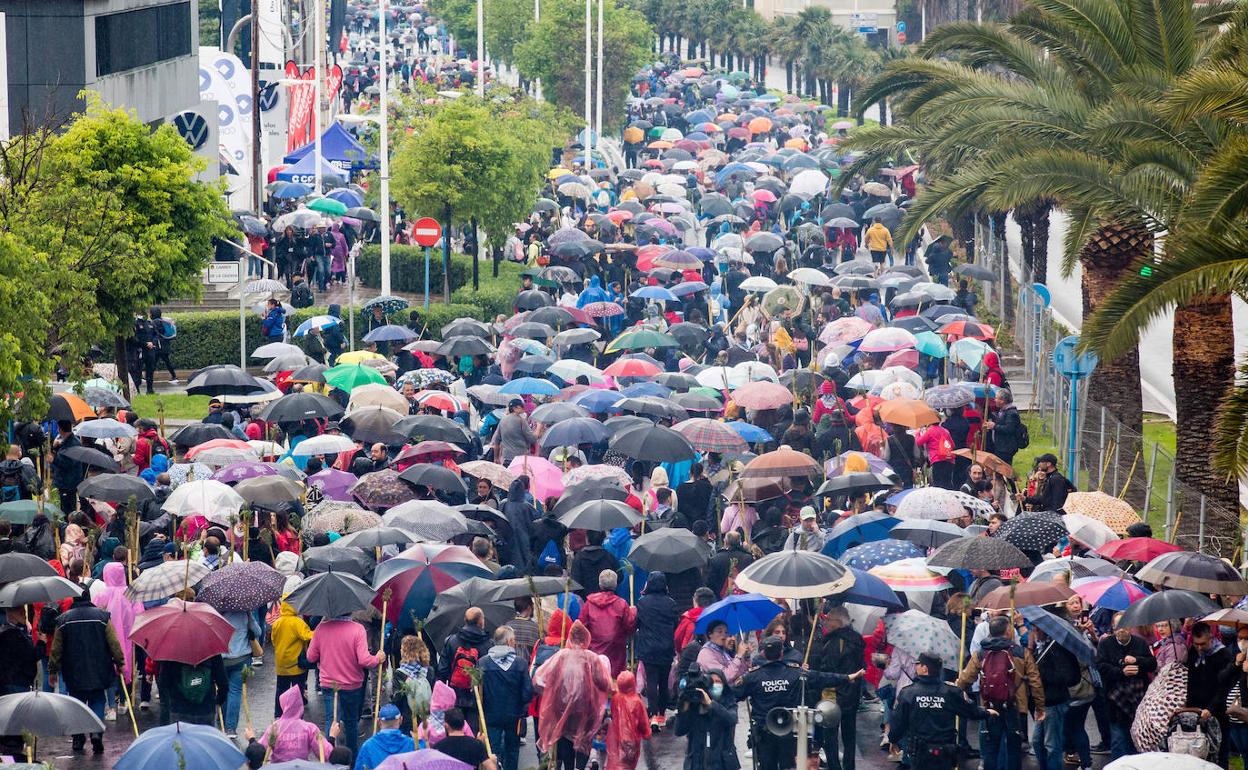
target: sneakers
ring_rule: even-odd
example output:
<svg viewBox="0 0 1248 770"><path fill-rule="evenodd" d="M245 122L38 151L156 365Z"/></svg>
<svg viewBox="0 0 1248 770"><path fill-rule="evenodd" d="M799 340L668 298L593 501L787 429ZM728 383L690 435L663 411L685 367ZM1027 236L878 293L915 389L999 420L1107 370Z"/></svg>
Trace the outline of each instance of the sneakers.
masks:
<svg viewBox="0 0 1248 770"><path fill-rule="evenodd" d="M150 710L150 701L140 701L140 710L145 712Z"/></svg>
<svg viewBox="0 0 1248 770"><path fill-rule="evenodd" d="M111 708L106 710L105 719L109 721L116 721L118 717L118 712L116 708Z"/></svg>
<svg viewBox="0 0 1248 770"><path fill-rule="evenodd" d="M660 729L664 728L666 725L666 714L660 714L656 715L655 719L657 722Z"/></svg>
<svg viewBox="0 0 1248 770"><path fill-rule="evenodd" d="M123 716L129 712L125 703L119 703L116 710L118 715Z"/></svg>
<svg viewBox="0 0 1248 770"><path fill-rule="evenodd" d="M1092 754L1101 755L1106 755L1110 753L1110 747L1104 741L1091 747L1090 751Z"/></svg>
<svg viewBox="0 0 1248 770"><path fill-rule="evenodd" d="M181 384L180 380L176 378L169 380L169 384L172 385L176 386Z"/></svg>
<svg viewBox="0 0 1248 770"><path fill-rule="evenodd" d="M263 657L253 657L251 661L251 665L253 668L257 667L261 667L264 665L264 661Z"/></svg>
<svg viewBox="0 0 1248 770"><path fill-rule="evenodd" d="M657 733L661 732L661 727L658 720L658 717L652 715L649 720L650 726L652 733Z"/></svg>
<svg viewBox="0 0 1248 770"><path fill-rule="evenodd" d="M1072 753L1064 753L1064 763L1071 765L1075 765L1077 768L1080 764L1080 759L1078 754Z"/></svg>

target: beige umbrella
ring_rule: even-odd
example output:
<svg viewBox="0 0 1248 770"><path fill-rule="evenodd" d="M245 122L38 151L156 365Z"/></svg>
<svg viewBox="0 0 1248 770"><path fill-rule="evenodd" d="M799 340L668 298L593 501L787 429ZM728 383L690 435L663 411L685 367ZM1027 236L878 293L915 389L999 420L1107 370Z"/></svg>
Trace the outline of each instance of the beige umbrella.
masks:
<svg viewBox="0 0 1248 770"><path fill-rule="evenodd" d="M361 385L352 391L348 405L347 411L350 412L363 407L374 406L386 407L395 411L401 415L409 413L409 405L406 398L400 393L389 386L377 383Z"/></svg>
<svg viewBox="0 0 1248 770"><path fill-rule="evenodd" d="M496 487L507 489L514 480L516 476L502 466L492 462L479 460L459 464L460 471L473 477L486 479Z"/></svg>
<svg viewBox="0 0 1248 770"><path fill-rule="evenodd" d="M1141 518L1129 503L1100 491L1075 492L1068 495L1062 509L1067 513L1077 513L1102 522L1118 535L1124 534L1129 526L1140 522Z"/></svg>

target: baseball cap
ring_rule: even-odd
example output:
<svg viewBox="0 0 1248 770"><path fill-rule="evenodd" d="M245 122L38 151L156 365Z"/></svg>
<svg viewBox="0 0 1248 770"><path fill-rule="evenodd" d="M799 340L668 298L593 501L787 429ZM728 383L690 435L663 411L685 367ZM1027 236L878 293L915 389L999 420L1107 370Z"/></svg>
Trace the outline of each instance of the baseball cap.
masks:
<svg viewBox="0 0 1248 770"><path fill-rule="evenodd" d="M379 709L378 716L379 720L386 721L396 720L401 718L401 714L399 709L395 704L391 703L383 706Z"/></svg>
<svg viewBox="0 0 1248 770"><path fill-rule="evenodd" d="M783 652L785 641L780 637L776 635L772 635L763 640L761 648L765 658L769 660L778 660Z"/></svg>
<svg viewBox="0 0 1248 770"><path fill-rule="evenodd" d="M1056 456L1051 453L1044 453L1035 458L1035 463L1046 462L1056 465L1058 461Z"/></svg>
<svg viewBox="0 0 1248 770"><path fill-rule="evenodd" d="M800 511L799 516L801 520L812 519L817 519L817 511L811 506L804 506Z"/></svg>

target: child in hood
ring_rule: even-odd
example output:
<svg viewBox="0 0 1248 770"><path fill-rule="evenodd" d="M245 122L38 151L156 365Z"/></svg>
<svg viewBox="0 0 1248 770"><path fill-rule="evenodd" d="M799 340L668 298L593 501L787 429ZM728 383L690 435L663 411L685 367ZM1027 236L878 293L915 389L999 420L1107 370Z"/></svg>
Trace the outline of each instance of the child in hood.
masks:
<svg viewBox="0 0 1248 770"><path fill-rule="evenodd" d="M456 701L456 692L443 681L436 681L433 687L430 703L430 710L427 721L421 726L420 736L428 747L435 747L437 743L446 737L445 712L455 707ZM474 737L471 727L465 723L464 734L470 737Z"/></svg>
<svg viewBox="0 0 1248 770"><path fill-rule="evenodd" d="M617 690L611 702L611 718L606 738L607 753L606 770L635 770L640 756L642 741L651 737L651 729L646 708L636 690L636 681L633 672L624 670L616 678Z"/></svg>

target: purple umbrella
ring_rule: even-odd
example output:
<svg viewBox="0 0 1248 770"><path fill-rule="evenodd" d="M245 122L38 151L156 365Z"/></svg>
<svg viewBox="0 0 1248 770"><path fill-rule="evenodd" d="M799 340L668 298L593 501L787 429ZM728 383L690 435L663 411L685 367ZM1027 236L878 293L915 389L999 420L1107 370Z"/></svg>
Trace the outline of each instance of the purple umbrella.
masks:
<svg viewBox="0 0 1248 770"><path fill-rule="evenodd" d="M254 461L244 461L225 466L212 474L211 478L227 484L231 484L248 479L264 476L278 475L278 471L273 465Z"/></svg>
<svg viewBox="0 0 1248 770"><path fill-rule="evenodd" d="M280 599L286 578L275 569L262 562L250 561L239 561L228 564L204 578L195 598L221 612L248 612Z"/></svg>
<svg viewBox="0 0 1248 770"><path fill-rule="evenodd" d="M353 501L350 490L360 480L352 473L330 468L308 476L305 482L310 490L314 487L318 489L322 499L327 499L345 502Z"/></svg>
<svg viewBox="0 0 1248 770"><path fill-rule="evenodd" d="M825 474L828 478L843 475L846 464L852 454L866 461L867 465L867 472L883 474L887 475L894 471L888 462L869 452L861 451L848 451L828 460L825 465Z"/></svg>
<svg viewBox="0 0 1248 770"><path fill-rule="evenodd" d="M389 755L375 770L471 770L469 765L440 752L434 749L423 749L418 751Z"/></svg>

